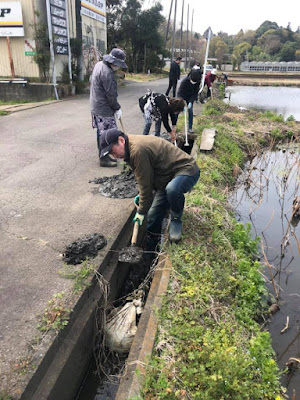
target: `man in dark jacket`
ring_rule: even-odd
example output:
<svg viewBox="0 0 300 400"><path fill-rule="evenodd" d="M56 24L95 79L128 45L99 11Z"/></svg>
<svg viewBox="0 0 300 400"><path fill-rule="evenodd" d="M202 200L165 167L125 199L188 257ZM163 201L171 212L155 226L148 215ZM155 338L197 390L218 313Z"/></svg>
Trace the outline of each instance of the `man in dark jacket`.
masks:
<svg viewBox="0 0 300 400"><path fill-rule="evenodd" d="M110 52L112 53L103 56L103 61L98 62L95 66L91 77L90 98L90 103L92 116L93 128L97 128L97 141L99 152L99 159L101 154L100 138L103 131L112 128L117 128L116 119L120 119L122 114L121 107L117 100L118 95L117 90L117 83L115 79L114 72L122 67L124 69L128 67L125 62L125 54L121 49L115 48ZM117 165L117 162L108 155L100 160L100 166L105 167L113 167Z"/></svg>
<svg viewBox="0 0 300 400"><path fill-rule="evenodd" d="M144 115L145 123L143 134L148 135L152 124L152 120L156 121L155 122L155 136L160 136L161 128L161 122L163 122L164 127L171 136L172 143L175 141L175 136L177 120L178 114L183 111L185 104L182 99L174 98L169 98L163 94L149 91L139 99L139 104L140 108ZM169 122L169 116L172 123L172 128L170 127Z"/></svg>
<svg viewBox="0 0 300 400"><path fill-rule="evenodd" d="M123 159L131 166L138 184L139 197L136 203L138 203L138 209L133 221L138 221L141 226L145 216L147 216L148 250L154 250L155 246L158 242L161 234L163 219L167 210L171 210L171 220L169 230L169 237L171 242L177 242L181 239L182 227L182 223L181 219L183 212L185 200L184 194L191 190L198 180L200 175L199 169L194 158L169 142L163 139L154 136L136 135L126 135L122 132L116 129L110 129L101 136L101 157L105 157L108 153L117 158Z"/></svg>
<svg viewBox="0 0 300 400"><path fill-rule="evenodd" d="M183 79L179 88L178 92L178 96L186 101L188 109L188 127L189 133L193 133L193 104L195 100L197 100L202 75L202 71L199 69L192 69L189 75Z"/></svg>
<svg viewBox="0 0 300 400"><path fill-rule="evenodd" d="M166 92L166 96L168 96L171 89L172 87L173 89L173 97L177 96L176 95L176 91L177 85L178 80L180 80L180 69L181 57L177 57L176 60L171 63L171 65L169 75L169 86Z"/></svg>

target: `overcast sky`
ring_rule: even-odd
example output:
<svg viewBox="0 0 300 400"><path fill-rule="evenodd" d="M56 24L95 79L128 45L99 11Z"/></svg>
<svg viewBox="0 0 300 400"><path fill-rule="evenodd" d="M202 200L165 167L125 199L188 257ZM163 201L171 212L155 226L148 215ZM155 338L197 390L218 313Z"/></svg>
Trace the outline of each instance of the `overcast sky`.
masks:
<svg viewBox="0 0 300 400"><path fill-rule="evenodd" d="M222 31L231 34L237 34L241 29L245 30L255 30L266 20L275 22L280 26L287 27L288 23L291 22L291 28L294 32L300 25L300 0L291 0L284 2L273 0L227 0L223 1L219 0L184 0L185 7L184 20L184 29L186 29L187 19L187 4L189 4L190 13L189 26L190 30L192 9L194 8L193 31L202 34L210 26L214 34ZM182 9L182 0L177 0L177 18L176 16L177 29L180 29ZM163 15L168 18L171 2L171 0L159 0L163 6ZM151 7L155 2L155 0L144 0L144 6ZM174 14L174 8L175 0L173 0L173 4L172 17Z"/></svg>

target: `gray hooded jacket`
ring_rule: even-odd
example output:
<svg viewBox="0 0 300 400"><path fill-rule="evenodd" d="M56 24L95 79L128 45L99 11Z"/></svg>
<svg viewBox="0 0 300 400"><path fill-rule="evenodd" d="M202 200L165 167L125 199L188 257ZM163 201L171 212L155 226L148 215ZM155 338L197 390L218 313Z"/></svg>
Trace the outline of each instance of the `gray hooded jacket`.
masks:
<svg viewBox="0 0 300 400"><path fill-rule="evenodd" d="M118 95L117 90L117 83L114 76L114 72L110 66L104 61L99 61L95 66L92 75L91 79L90 96L90 100L91 112L96 115L104 117L112 117L117 110L121 108L121 107L117 100Z"/></svg>

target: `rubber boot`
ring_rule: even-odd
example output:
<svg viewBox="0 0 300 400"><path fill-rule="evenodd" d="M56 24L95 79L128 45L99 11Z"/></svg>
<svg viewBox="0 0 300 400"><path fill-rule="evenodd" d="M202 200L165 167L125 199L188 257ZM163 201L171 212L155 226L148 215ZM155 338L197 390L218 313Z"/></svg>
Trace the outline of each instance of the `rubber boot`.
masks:
<svg viewBox="0 0 300 400"><path fill-rule="evenodd" d="M177 243L181 240L182 232L182 224L181 217L175 214L171 214L171 220L169 228L169 238L170 242Z"/></svg>
<svg viewBox="0 0 300 400"><path fill-rule="evenodd" d="M100 167L116 167L117 165L117 161L112 161L110 157L109 158L109 154L107 154L107 155L101 158L100 161Z"/></svg>

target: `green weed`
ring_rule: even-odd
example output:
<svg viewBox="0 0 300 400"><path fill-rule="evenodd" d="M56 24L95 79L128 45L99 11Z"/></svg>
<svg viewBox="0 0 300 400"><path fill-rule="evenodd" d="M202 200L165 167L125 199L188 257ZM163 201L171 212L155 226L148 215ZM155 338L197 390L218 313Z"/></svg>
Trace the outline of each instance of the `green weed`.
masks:
<svg viewBox="0 0 300 400"><path fill-rule="evenodd" d="M275 122L284 122L284 118L282 114L279 114L279 115L271 111L265 111L265 112L261 114L261 116Z"/></svg>
<svg viewBox="0 0 300 400"><path fill-rule="evenodd" d="M95 265L90 263L89 259L88 259L83 262L80 265L79 269L75 269L75 267L70 265L64 264L63 269L59 271L60 275L65 278L74 280L73 291L74 293L78 293L80 292L86 287L90 285L90 280L89 282L88 278L97 268Z"/></svg>
<svg viewBox="0 0 300 400"><path fill-rule="evenodd" d="M64 296L64 292L54 294L52 299L48 301L48 305L40 322L37 327L40 331L44 332L48 332L50 330L58 331L64 328L68 323L71 311L73 311L69 308L66 308L64 304L63 298Z"/></svg>

